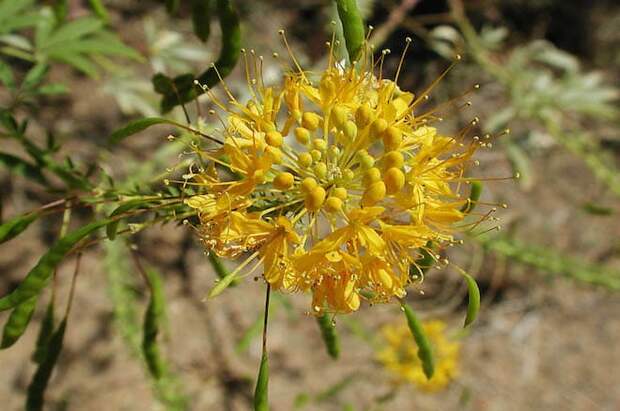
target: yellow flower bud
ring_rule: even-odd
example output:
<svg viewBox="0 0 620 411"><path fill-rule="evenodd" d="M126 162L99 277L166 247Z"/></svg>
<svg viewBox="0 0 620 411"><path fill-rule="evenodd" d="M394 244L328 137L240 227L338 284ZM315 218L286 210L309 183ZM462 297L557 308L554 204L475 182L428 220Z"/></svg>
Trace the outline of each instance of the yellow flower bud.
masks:
<svg viewBox="0 0 620 411"><path fill-rule="evenodd" d="M281 164L283 155L281 150L275 147L271 146L267 146L265 150L266 153L271 159L275 164Z"/></svg>
<svg viewBox="0 0 620 411"><path fill-rule="evenodd" d="M306 177L302 182L301 184L301 188L304 192L309 193L316 187L318 186L318 184L314 178L310 177Z"/></svg>
<svg viewBox="0 0 620 411"><path fill-rule="evenodd" d="M379 139L386 129L387 129L388 125L387 121L385 119L379 118L374 121L371 125L370 131L370 135L372 139Z"/></svg>
<svg viewBox="0 0 620 411"><path fill-rule="evenodd" d="M342 209L342 201L339 197L329 196L325 202L326 208L330 211L334 212L338 211Z"/></svg>
<svg viewBox="0 0 620 411"><path fill-rule="evenodd" d="M332 190L332 196L336 197L342 200L346 200L348 194L346 188L342 187L337 187Z"/></svg>
<svg viewBox="0 0 620 411"><path fill-rule="evenodd" d="M338 158L340 154L340 148L334 145L331 145L328 150L328 154L330 159L334 160Z"/></svg>
<svg viewBox="0 0 620 411"><path fill-rule="evenodd" d="M402 142L402 131L394 126L389 126L383 134L383 138L384 146L386 151L390 151L399 148Z"/></svg>
<svg viewBox="0 0 620 411"><path fill-rule="evenodd" d="M403 187L405 183L405 176L403 172L398 168L393 167L388 169L384 175L383 180L385 184L387 194L394 194L400 191Z"/></svg>
<svg viewBox="0 0 620 411"><path fill-rule="evenodd" d="M292 187L294 182L294 177L291 173L287 172L282 172L275 177L273 183L275 188L277 189L284 190L288 189Z"/></svg>
<svg viewBox="0 0 620 411"><path fill-rule="evenodd" d="M344 136L347 141L350 141L355 139L357 135L357 126L354 122L349 120L344 124L343 129Z"/></svg>
<svg viewBox="0 0 620 411"><path fill-rule="evenodd" d="M381 180L381 174L379 169L375 167L372 167L365 172L363 179L363 183L365 186L369 186L373 183Z"/></svg>
<svg viewBox="0 0 620 411"><path fill-rule="evenodd" d="M320 162L315 165L314 169L316 176L320 179L325 179L327 175L327 167L326 163L322 162Z"/></svg>
<svg viewBox="0 0 620 411"><path fill-rule="evenodd" d="M350 169L346 169L342 171L343 175L343 179L346 181L352 181L355 176L354 172Z"/></svg>
<svg viewBox="0 0 620 411"><path fill-rule="evenodd" d="M363 128L372 122L374 116L373 111L367 103L363 103L365 104L360 105L356 111L355 116L356 122L359 127Z"/></svg>
<svg viewBox="0 0 620 411"><path fill-rule="evenodd" d="M385 198L386 192L386 186L384 182L380 181L377 181L368 186L368 188L364 192L362 198L362 206L371 206L377 203Z"/></svg>
<svg viewBox="0 0 620 411"><path fill-rule="evenodd" d="M320 186L316 186L307 194L305 200L305 204L306 208L310 211L316 211L320 209L323 204L325 200L326 192L324 188Z"/></svg>
<svg viewBox="0 0 620 411"><path fill-rule="evenodd" d="M375 159L367 153L364 155L360 155L359 160L360 164L363 169L368 169L374 166Z"/></svg>
<svg viewBox="0 0 620 411"><path fill-rule="evenodd" d="M344 106L338 105L333 108L331 113L331 117L333 122L335 126L340 128L344 125L347 120L348 114L347 110Z"/></svg>
<svg viewBox="0 0 620 411"><path fill-rule="evenodd" d="M305 112L302 116L302 126L308 129L308 130L312 131L316 130L319 126L321 121L321 117L317 114L312 112Z"/></svg>
<svg viewBox="0 0 620 411"><path fill-rule="evenodd" d="M277 131L269 131L266 135L265 140L267 144L273 147L279 147L281 146L283 142L283 138L282 134Z"/></svg>
<svg viewBox="0 0 620 411"><path fill-rule="evenodd" d="M327 144L326 140L321 138L318 138L313 140L312 144L315 149L322 151L326 149L327 148Z"/></svg>
<svg viewBox="0 0 620 411"><path fill-rule="evenodd" d="M322 154L320 150L314 149L310 151L310 153L314 161L317 161L321 159L322 158Z"/></svg>
<svg viewBox="0 0 620 411"><path fill-rule="evenodd" d="M303 152L298 155L298 163L302 168L306 168L310 166L312 164L313 160L311 154L307 152Z"/></svg>
<svg viewBox="0 0 620 411"><path fill-rule="evenodd" d="M269 132L276 131L276 127L274 123L270 121L268 122L262 122L262 127L263 131Z"/></svg>
<svg viewBox="0 0 620 411"><path fill-rule="evenodd" d="M310 131L308 129L301 127L297 127L294 131L294 132L296 139L300 144L305 145L309 142L311 135Z"/></svg>
<svg viewBox="0 0 620 411"><path fill-rule="evenodd" d="M390 151L384 155L383 159L383 163L384 169L388 169L393 167L400 168L404 165L404 158L401 152L397 151Z"/></svg>

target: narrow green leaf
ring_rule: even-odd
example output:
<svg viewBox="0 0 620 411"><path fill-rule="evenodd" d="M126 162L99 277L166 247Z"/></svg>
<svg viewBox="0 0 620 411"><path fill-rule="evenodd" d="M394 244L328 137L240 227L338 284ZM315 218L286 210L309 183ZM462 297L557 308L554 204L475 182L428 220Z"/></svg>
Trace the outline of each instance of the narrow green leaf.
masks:
<svg viewBox="0 0 620 411"><path fill-rule="evenodd" d="M470 195L466 204L462 207L460 211L468 215L472 210L473 211L477 204L480 198L482 191L483 187L481 181L472 181L470 184L471 188L470 189Z"/></svg>
<svg viewBox="0 0 620 411"><path fill-rule="evenodd" d="M59 326L51 336L47 352L45 357L38 367L32 380L28 388L25 411L42 411L44 402L44 394L53 371L62 349L67 322L66 316L61 322Z"/></svg>
<svg viewBox="0 0 620 411"><path fill-rule="evenodd" d="M193 28L194 32L198 38L204 42L207 41L210 34L211 4L211 0L191 0L192 12L192 16Z"/></svg>
<svg viewBox="0 0 620 411"><path fill-rule="evenodd" d="M27 161L13 155L6 153L0 152L0 166L3 166L7 168L12 172L23 176L43 185L47 185L47 180L42 173L39 167L36 166Z"/></svg>
<svg viewBox="0 0 620 411"><path fill-rule="evenodd" d="M32 297L37 296L40 292L48 283L56 267L62 260L65 256L79 241L99 228L111 222L107 219L94 222L80 228L68 234L60 239L41 257L36 265L14 291L0 299L0 312L14 307Z"/></svg>
<svg viewBox="0 0 620 411"><path fill-rule="evenodd" d="M38 218L39 214L37 213L32 213L30 214L22 215L14 218L5 223L0 225L0 244L10 240L18 235L22 232L34 221Z"/></svg>
<svg viewBox="0 0 620 411"><path fill-rule="evenodd" d="M208 252L208 258L215 272L220 279L225 278L229 274L229 270L225 266L221 259L213 252ZM236 279L231 282L230 286L234 286L238 284L238 280Z"/></svg>
<svg viewBox="0 0 620 411"><path fill-rule="evenodd" d="M356 61L362 48L365 39L364 28L364 23L356 3L356 0L336 0L338 14L343 27L343 32L350 62Z"/></svg>
<svg viewBox="0 0 620 411"><path fill-rule="evenodd" d="M41 44L37 44L37 48L44 50L45 49L54 45L63 43L80 38L98 31L103 28L103 23L100 19L92 17L84 17L70 22L62 26L57 30L53 32L51 36L42 40Z"/></svg>
<svg viewBox="0 0 620 411"><path fill-rule="evenodd" d="M51 58L61 57L70 54L78 54L82 53L90 55L95 54L127 57L136 60L142 59L142 56L134 49L126 45L114 37L107 36L103 32L98 35L85 39L80 39L59 44L47 49L46 54Z"/></svg>
<svg viewBox="0 0 620 411"><path fill-rule="evenodd" d="M87 58L82 55L78 54L65 53L63 54L55 54L50 57L57 61L67 64L82 72L88 76L92 78L97 78L99 71L98 67Z"/></svg>
<svg viewBox="0 0 620 411"><path fill-rule="evenodd" d="M156 117L147 117L149 118L144 118L133 121L124 127L120 129L113 132L109 139L110 144L115 144L121 141L125 138L148 128L154 125L161 124L176 124L172 121L164 118Z"/></svg>
<svg viewBox="0 0 620 411"><path fill-rule="evenodd" d="M224 277L218 280L216 284L210 291L208 295L209 298L213 298L220 294L227 288L231 285L231 284L236 278L237 270L229 273Z"/></svg>
<svg viewBox="0 0 620 411"><path fill-rule="evenodd" d="M321 332L322 338L326 346L327 351L332 358L337 359L340 351L338 338L335 327L332 321L327 314L323 314L323 315L316 318L318 324Z"/></svg>
<svg viewBox="0 0 620 411"><path fill-rule="evenodd" d="M53 7L54 14L57 22L57 24L62 24L65 20L67 16L68 12L68 0L54 0Z"/></svg>
<svg viewBox="0 0 620 411"><path fill-rule="evenodd" d="M150 373L155 380L161 379L165 372L165 363L162 358L160 352L157 339L159 332L160 325L164 311L164 295L160 277L158 273L147 269L146 273L148 278L151 295L147 309L145 313L143 325L143 332L142 349L147 366Z"/></svg>
<svg viewBox="0 0 620 411"><path fill-rule="evenodd" d="M31 319L36 307L37 297L33 297L16 306L11 313L4 327L3 332L2 341L0 345L0 349L4 349L13 345L24 333Z"/></svg>
<svg viewBox="0 0 620 411"><path fill-rule="evenodd" d="M113 220L106 227L106 234L109 239L113 241L116 237L116 233L121 219L112 219L115 217L132 210L140 208L146 208L148 204L158 200L142 199L134 199L122 204L112 211L109 217Z"/></svg>
<svg viewBox="0 0 620 411"><path fill-rule="evenodd" d="M22 88L26 89L30 89L35 87L40 84L49 70L49 66L44 63L38 63L30 69L26 75L22 84Z"/></svg>
<svg viewBox="0 0 620 411"><path fill-rule="evenodd" d="M259 372L255 389L254 398L254 411L269 411L268 396L269 367L268 362L268 356L266 352L263 352L260 365Z"/></svg>
<svg viewBox="0 0 620 411"><path fill-rule="evenodd" d="M477 317L480 307L480 292L475 279L464 271L460 270L466 281L468 290L468 303L467 314L464 323L464 327L466 327L473 323Z"/></svg>
<svg viewBox="0 0 620 411"><path fill-rule="evenodd" d="M89 4L95 15L104 22L108 23L109 19L109 15L105 6L101 0L89 0Z"/></svg>
<svg viewBox="0 0 620 411"><path fill-rule="evenodd" d="M609 216L614 214L615 210L611 207L600 205L592 202L588 202L583 204L583 209L589 214L597 216Z"/></svg>
<svg viewBox="0 0 620 411"><path fill-rule="evenodd" d="M481 242L485 249L501 254L517 262L529 265L549 273L567 277L584 283L601 286L613 290L620 290L620 271L571 256L565 255L552 249L541 246L523 242L519 240L503 236L483 237L476 236L476 240Z"/></svg>
<svg viewBox="0 0 620 411"><path fill-rule="evenodd" d="M401 302L401 306L405 314L409 328L418 347L417 357L421 360L424 373L427 379L431 379L434 373L434 362L431 345L425 333L421 323L410 306L403 302Z"/></svg>
<svg viewBox="0 0 620 411"><path fill-rule="evenodd" d="M42 364L47 356L48 348L50 346L50 342L54 329L54 299L52 298L48 304L45 315L41 323L35 347L35 350L32 356L32 361L39 365Z"/></svg>
<svg viewBox="0 0 620 411"><path fill-rule="evenodd" d="M0 60L0 81L6 88L10 90L14 90L16 86L14 76L11 67L7 64Z"/></svg>

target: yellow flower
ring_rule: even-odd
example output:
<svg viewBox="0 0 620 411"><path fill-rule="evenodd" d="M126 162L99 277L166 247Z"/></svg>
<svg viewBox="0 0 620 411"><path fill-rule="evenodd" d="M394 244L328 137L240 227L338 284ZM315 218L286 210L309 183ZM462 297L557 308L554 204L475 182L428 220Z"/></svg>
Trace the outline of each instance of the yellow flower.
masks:
<svg viewBox="0 0 620 411"><path fill-rule="evenodd" d="M435 364L434 376L429 381L424 374L421 362L417 355L417 348L407 324L387 325L382 328L381 332L386 344L377 354L377 358L387 370L391 372L398 383L411 383L425 391L434 392L444 389L458 374L458 369L460 342L452 341L446 336L446 324L439 320L423 321L423 328L432 346Z"/></svg>
<svg viewBox="0 0 620 411"><path fill-rule="evenodd" d="M226 98L221 100L211 89L207 91L213 102L223 113L222 146L196 148L200 172L195 174L193 185L200 194L187 200L186 204L197 210L201 223L199 230L206 247L220 256L233 257L247 251L262 264L264 277L276 290L313 293L312 312L347 312L357 310L363 298L378 303L402 297L409 282L420 281L420 276L409 276L410 268L423 256L418 250L430 241L439 246L453 241L454 224L466 218L460 209L467 201L460 193L465 171L475 150L481 145L477 139L468 144L462 141L462 132L456 137L441 136L433 126L434 112L418 113L420 104L428 98L401 91L395 82L373 72L376 65L368 45L358 67L344 66L336 60L331 47L328 66L318 77L302 71L291 52L291 58L296 69L285 73L281 85L265 86L262 74L263 59L251 53L246 58L246 74L250 99L240 103L225 86Z"/></svg>

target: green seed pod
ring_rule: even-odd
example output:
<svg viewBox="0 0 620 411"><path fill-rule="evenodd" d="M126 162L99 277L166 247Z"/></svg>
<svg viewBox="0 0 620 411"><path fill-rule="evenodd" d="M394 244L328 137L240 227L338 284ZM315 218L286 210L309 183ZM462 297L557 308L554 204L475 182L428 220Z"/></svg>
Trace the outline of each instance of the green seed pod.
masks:
<svg viewBox="0 0 620 411"><path fill-rule="evenodd" d="M323 314L323 315L316 318L318 324L321 332L322 338L326 346L328 353L332 358L337 359L339 356L339 351L340 353L338 338L335 327L327 314Z"/></svg>
<svg viewBox="0 0 620 411"><path fill-rule="evenodd" d="M425 333L421 323L410 306L403 302L401 302L401 306L405 314L409 328L418 347L417 357L421 360L423 369L425 376L429 379L434 375L434 362L431 345Z"/></svg>
<svg viewBox="0 0 620 411"><path fill-rule="evenodd" d="M192 0L191 5L192 20L194 32L199 39L205 43L208 39L210 34L211 4L211 0Z"/></svg>
<svg viewBox="0 0 620 411"><path fill-rule="evenodd" d="M361 50L365 39L364 24L360 13L356 4L356 0L336 0L338 14L343 27L343 31L350 62L356 61L359 56Z"/></svg>

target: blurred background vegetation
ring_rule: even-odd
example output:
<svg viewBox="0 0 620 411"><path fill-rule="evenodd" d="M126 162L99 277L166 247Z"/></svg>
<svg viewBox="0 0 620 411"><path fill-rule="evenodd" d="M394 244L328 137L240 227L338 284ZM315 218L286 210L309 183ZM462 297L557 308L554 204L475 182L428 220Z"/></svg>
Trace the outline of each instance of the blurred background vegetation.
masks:
<svg viewBox="0 0 620 411"><path fill-rule="evenodd" d="M399 81L402 89L418 91L434 80L458 53L464 57L437 88L431 104L449 100L480 84L480 89L468 97L472 104L445 113L444 131L460 129L476 115L481 120L477 135L504 133L492 148L480 154L476 176L521 175L517 181L486 183L482 199L510 205L497 213L503 229L467 239L465 247L447 253L479 280L483 302L479 322L461 339L460 372L442 394L429 394L410 385L397 385L373 354L382 343L378 332L398 307L374 307L376 314L337 319L341 350L339 361L329 359L314 321L305 321L303 296L277 297L272 306L272 409L360 410L467 409L483 410L618 409L620 392L610 375L619 366L620 298L620 145L617 79L620 75L620 8L614 1L506 0L358 0L377 50L391 49L384 71L394 73L406 36L414 38ZM187 115L201 131L215 127L200 116L210 108L207 97L175 107L178 97L194 98L191 79L209 81L211 61L234 68L236 55L226 55L239 33L242 47L266 56L282 49L276 30L284 27L304 68L322 67L336 9L328 0L212 1L209 9L200 1L62 1L0 0L0 201L1 210L0 294L13 290L38 259L71 224L110 214L115 208L95 200L102 189L112 196L151 195L164 189L162 177L192 137L190 132L169 143L167 126L117 138L120 144L110 144L110 135L132 120L163 115L183 125ZM143 231L155 222L169 222L169 214L154 212L152 218L136 218L115 228L132 235L83 252L71 320L56 369L45 396L48 409L97 409L250 410L256 365L259 361L262 296L250 281L233 289L217 306L200 302L216 274L190 229L167 224ZM34 303L20 314L34 321L16 346L4 329L0 394L5 409L22 409L27 390L34 402L32 374L44 367L29 358L34 346L39 348L50 310ZM424 294L411 302L425 318L440 318L457 330L467 298L465 286L451 276L431 271ZM67 301L74 261L70 259L58 269L58 290L41 301ZM88 194L74 211L50 215L41 205ZM225 80L236 95L247 93L240 64ZM236 34L231 16L221 12L226 4L234 8L242 24ZM278 77L278 65L265 64L266 82ZM32 209L31 219L13 219ZM157 345L149 345L146 328Z"/></svg>

